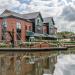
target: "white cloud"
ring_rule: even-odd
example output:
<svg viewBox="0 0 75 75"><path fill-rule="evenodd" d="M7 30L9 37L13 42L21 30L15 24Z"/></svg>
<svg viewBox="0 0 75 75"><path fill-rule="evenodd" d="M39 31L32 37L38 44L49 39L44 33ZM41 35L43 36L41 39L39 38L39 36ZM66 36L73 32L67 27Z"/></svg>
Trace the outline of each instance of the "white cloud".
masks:
<svg viewBox="0 0 75 75"><path fill-rule="evenodd" d="M42 16L55 16L58 15L56 16L60 15L60 14L62 11L63 6L60 6L59 8L58 3L59 5L58 0L32 0L30 4L28 6L31 11L36 11L34 12L38 11L42 11L40 12L44 15Z"/></svg>
<svg viewBox="0 0 75 75"><path fill-rule="evenodd" d="M68 7L69 9L69 6L72 7L73 11L75 8L75 0L31 0L30 3L26 4L27 3L21 3L20 0L0 0L0 11L1 13L4 9L8 9L16 11L17 9L17 12L24 13L40 11L42 13L43 17L46 17L53 16L55 21L56 25L57 26L59 31L62 30L69 30L70 28L71 26L72 28L72 24L73 26L75 22L70 22L66 19L67 20L64 20L64 16L61 16L65 7ZM69 12L68 12L69 14L71 13ZM65 16L67 15L65 14L64 14Z"/></svg>
<svg viewBox="0 0 75 75"><path fill-rule="evenodd" d="M0 0L0 12L1 12L6 9L11 9L9 10L19 7L21 5L19 1L15 0Z"/></svg>

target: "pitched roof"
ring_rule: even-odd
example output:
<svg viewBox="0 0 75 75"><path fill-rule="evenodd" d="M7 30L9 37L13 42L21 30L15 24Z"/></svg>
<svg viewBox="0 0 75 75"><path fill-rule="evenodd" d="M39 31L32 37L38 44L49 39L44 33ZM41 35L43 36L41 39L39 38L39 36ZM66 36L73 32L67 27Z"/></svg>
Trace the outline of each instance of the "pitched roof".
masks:
<svg viewBox="0 0 75 75"><path fill-rule="evenodd" d="M43 24L44 23L49 23L51 20L53 23L54 26L55 24L53 18L54 17L48 17L44 18Z"/></svg>
<svg viewBox="0 0 75 75"><path fill-rule="evenodd" d="M44 23L46 23L50 22L51 19L52 21L52 17L48 17L44 18Z"/></svg>
<svg viewBox="0 0 75 75"><path fill-rule="evenodd" d="M0 16L1 17L9 16L13 16L24 19L26 20L23 16L22 15L22 14L17 13L6 9ZM27 20L27 21L31 21L29 20Z"/></svg>
<svg viewBox="0 0 75 75"><path fill-rule="evenodd" d="M34 19L41 13L39 12L32 12L34 13L23 14L23 17L26 19Z"/></svg>
<svg viewBox="0 0 75 75"><path fill-rule="evenodd" d="M13 16L17 17L28 20L31 19L35 19L40 13L41 12L36 12L25 14L20 14L6 9L0 16L0 17L9 16Z"/></svg>
<svg viewBox="0 0 75 75"><path fill-rule="evenodd" d="M11 16L12 14L12 16L23 17L18 13L14 12L6 9L0 16L1 17L7 16Z"/></svg>

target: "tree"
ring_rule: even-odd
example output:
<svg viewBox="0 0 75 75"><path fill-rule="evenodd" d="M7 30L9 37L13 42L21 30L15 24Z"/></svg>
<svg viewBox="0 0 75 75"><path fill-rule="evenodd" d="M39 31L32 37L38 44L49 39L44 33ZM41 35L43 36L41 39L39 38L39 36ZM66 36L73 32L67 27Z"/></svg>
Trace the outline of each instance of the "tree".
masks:
<svg viewBox="0 0 75 75"><path fill-rule="evenodd" d="M68 38L75 33L72 32L64 31L63 32L59 32L56 34L60 37L64 38Z"/></svg>

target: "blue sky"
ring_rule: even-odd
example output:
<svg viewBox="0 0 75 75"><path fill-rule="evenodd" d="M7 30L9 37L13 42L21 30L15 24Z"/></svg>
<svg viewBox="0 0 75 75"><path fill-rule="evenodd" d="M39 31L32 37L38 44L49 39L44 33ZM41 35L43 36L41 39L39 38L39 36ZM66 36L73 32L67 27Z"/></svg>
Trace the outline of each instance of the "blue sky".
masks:
<svg viewBox="0 0 75 75"><path fill-rule="evenodd" d="M26 14L24 13L35 12L40 11L43 17L54 17L55 23L56 23L56 27L58 27L58 31L67 31L65 30L70 31L75 31L75 0L0 0L0 13L1 13L6 9L12 10L19 13L23 13Z"/></svg>
<svg viewBox="0 0 75 75"><path fill-rule="evenodd" d="M22 3L27 3L27 4L31 2L31 0L17 0L20 1Z"/></svg>

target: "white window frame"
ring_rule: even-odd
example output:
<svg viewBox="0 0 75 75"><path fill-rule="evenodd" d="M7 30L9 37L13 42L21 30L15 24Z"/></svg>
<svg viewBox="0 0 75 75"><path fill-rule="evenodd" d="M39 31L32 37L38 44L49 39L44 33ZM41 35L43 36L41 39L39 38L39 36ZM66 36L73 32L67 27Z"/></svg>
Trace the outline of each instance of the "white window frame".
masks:
<svg viewBox="0 0 75 75"><path fill-rule="evenodd" d="M7 27L7 24L6 19L3 19L2 25L3 27Z"/></svg>
<svg viewBox="0 0 75 75"><path fill-rule="evenodd" d="M19 29L21 29L21 23L19 22L16 23L16 28Z"/></svg>

